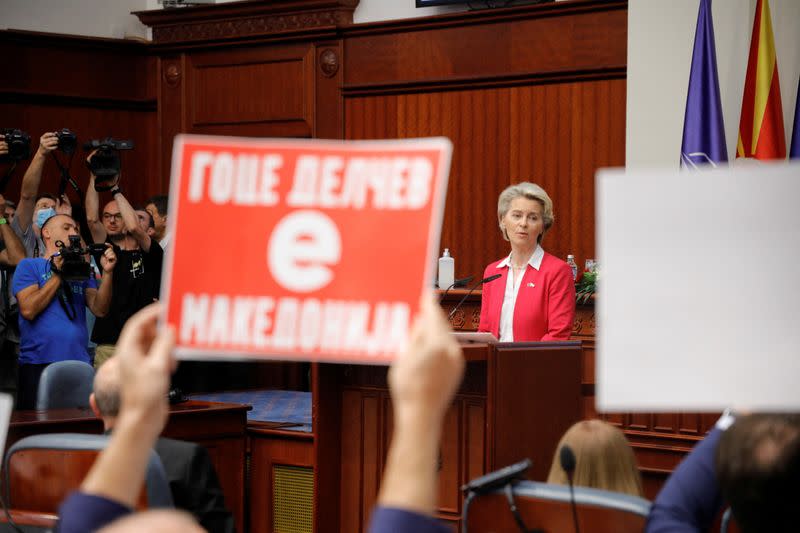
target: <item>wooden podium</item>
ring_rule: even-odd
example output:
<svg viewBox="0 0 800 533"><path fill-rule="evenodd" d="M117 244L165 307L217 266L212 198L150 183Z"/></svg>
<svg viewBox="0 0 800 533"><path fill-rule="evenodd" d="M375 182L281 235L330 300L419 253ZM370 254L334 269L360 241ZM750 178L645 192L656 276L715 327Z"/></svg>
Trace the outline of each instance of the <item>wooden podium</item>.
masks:
<svg viewBox="0 0 800 533"><path fill-rule="evenodd" d="M445 418L439 462L439 517L459 526L462 498L460 487L470 479L525 458L533 459L530 479L542 481L546 478L558 440L567 428L581 418L581 344L577 341L550 343L463 344L467 364L464 379ZM318 533L330 531L352 532L365 531L377 494L392 430L392 408L386 379L387 366L314 364L312 373L315 481L314 531Z"/></svg>

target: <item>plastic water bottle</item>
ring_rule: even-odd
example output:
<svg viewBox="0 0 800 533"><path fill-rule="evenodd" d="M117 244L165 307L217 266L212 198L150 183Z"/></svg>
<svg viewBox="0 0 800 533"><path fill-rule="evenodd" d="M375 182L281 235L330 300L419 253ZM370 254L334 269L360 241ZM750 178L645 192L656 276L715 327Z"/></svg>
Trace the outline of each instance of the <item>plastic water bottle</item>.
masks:
<svg viewBox="0 0 800 533"><path fill-rule="evenodd" d="M438 262L438 285L439 289L444 290L448 289L454 282L454 259L450 255L449 249L445 248L443 253Z"/></svg>
<svg viewBox="0 0 800 533"><path fill-rule="evenodd" d="M578 267L572 254L567 255L567 263L570 267L572 271L572 275L574 283L577 279L578 271Z"/></svg>

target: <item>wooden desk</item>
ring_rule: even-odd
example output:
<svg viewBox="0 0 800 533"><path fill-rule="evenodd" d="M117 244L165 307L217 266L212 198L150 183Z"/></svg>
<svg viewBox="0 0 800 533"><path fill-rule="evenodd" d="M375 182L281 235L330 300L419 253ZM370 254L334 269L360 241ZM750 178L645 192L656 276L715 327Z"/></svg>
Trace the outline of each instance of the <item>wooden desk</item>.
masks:
<svg viewBox="0 0 800 533"><path fill-rule="evenodd" d="M595 369L596 327L594 299L577 306L571 339L581 341L583 349L580 392L582 407L581 419L600 418L620 428L625 434L634 449L644 485L645 496L651 500L655 497L668 476L695 444L701 440L719 417L719 413L598 413L595 407ZM477 331L480 319L481 291L476 289L468 298L451 319L452 329L462 331ZM468 291L460 289L450 291L440 304L448 314Z"/></svg>
<svg viewBox="0 0 800 533"><path fill-rule="evenodd" d="M162 436L198 443L206 448L216 469L227 505L234 515L238 531L244 531L245 475L246 415L251 406L245 405L198 401L188 401L170 407L170 415ZM7 437L7 448L24 437L36 434L69 432L99 434L103 432L103 423L88 409L58 409L43 411L17 411L13 413Z"/></svg>
<svg viewBox="0 0 800 533"><path fill-rule="evenodd" d="M439 458L438 517L459 527L462 507L461 485L476 477L525 458L533 459L530 479L545 480L558 441L566 429L580 418L580 392L581 348L579 342L567 341L558 343L506 343L495 346L477 344L463 345L467 365L464 378L445 417ZM371 508L375 501L392 433L392 410L386 378L388 366L314 364L312 376L313 390L315 489L314 532L357 532L365 530Z"/></svg>

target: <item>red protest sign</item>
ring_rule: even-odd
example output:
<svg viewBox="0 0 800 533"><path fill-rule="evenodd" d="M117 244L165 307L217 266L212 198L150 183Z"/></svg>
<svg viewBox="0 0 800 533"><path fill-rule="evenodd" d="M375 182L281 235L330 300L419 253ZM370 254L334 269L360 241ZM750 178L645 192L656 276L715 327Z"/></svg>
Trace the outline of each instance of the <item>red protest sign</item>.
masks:
<svg viewBox="0 0 800 533"><path fill-rule="evenodd" d="M433 279L452 148L448 139L340 142L336 141L234 138L181 135L175 139L170 197L170 231L172 236L162 284L162 298L167 304L167 322L177 329L179 355L200 358L278 358L386 363L404 346L420 295Z"/></svg>

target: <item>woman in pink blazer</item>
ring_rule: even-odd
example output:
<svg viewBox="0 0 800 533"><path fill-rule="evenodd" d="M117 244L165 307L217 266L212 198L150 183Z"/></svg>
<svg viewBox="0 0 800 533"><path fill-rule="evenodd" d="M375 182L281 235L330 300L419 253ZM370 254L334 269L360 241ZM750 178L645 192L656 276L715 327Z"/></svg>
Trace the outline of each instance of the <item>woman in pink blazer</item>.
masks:
<svg viewBox="0 0 800 533"><path fill-rule="evenodd" d="M503 342L567 340L572 330L575 310L575 288L570 267L563 261L545 252L540 244L544 234L554 222L552 201L544 189L534 183L524 182L507 187L499 196L498 205L499 226L504 238L511 243L511 255L489 265L484 272L484 278L500 273L501 277L483 286L481 314L479 331L491 332Z"/></svg>

